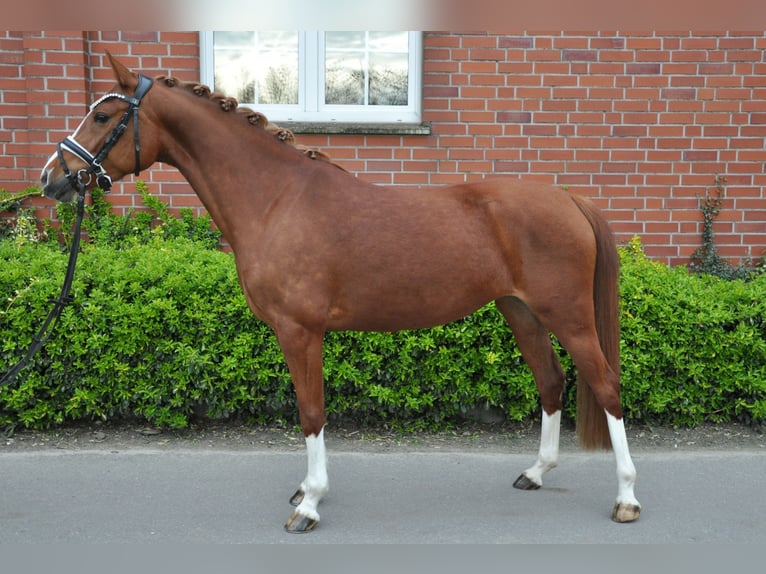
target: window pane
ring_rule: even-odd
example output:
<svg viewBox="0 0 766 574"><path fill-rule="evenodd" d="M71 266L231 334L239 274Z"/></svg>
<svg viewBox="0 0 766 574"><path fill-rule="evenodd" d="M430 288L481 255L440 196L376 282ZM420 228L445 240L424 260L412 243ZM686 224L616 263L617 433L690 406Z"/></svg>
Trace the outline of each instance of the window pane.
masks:
<svg viewBox="0 0 766 574"><path fill-rule="evenodd" d="M340 50L364 50L366 46L365 41L365 31L357 31L355 32L326 32L325 36L326 44L327 51Z"/></svg>
<svg viewBox="0 0 766 574"><path fill-rule="evenodd" d="M369 32L370 46L371 50L396 51L406 53L408 50L408 38L409 34L406 32L373 32Z"/></svg>
<svg viewBox="0 0 766 574"><path fill-rule="evenodd" d="M254 32L225 32L214 32L214 41L216 48L237 48L243 45L249 45L253 44L255 35Z"/></svg>
<svg viewBox="0 0 766 574"><path fill-rule="evenodd" d="M375 53L370 55L369 92L369 105L408 105L408 54Z"/></svg>
<svg viewBox="0 0 766 574"><path fill-rule="evenodd" d="M255 104L298 104L298 32L261 32L218 32L214 33L215 88L229 95L235 96L240 102Z"/></svg>
<svg viewBox="0 0 766 574"><path fill-rule="evenodd" d="M325 37L325 103L333 105L371 105L406 106L408 102L409 33L405 32L326 32Z"/></svg>
<svg viewBox="0 0 766 574"><path fill-rule="evenodd" d="M297 32L259 32L258 73L258 103L269 104L298 104L298 37Z"/></svg>
<svg viewBox="0 0 766 574"><path fill-rule="evenodd" d="M355 53L351 52L333 55L327 54L326 61L325 100L326 104L349 105L363 105L365 101L365 85L364 52Z"/></svg>

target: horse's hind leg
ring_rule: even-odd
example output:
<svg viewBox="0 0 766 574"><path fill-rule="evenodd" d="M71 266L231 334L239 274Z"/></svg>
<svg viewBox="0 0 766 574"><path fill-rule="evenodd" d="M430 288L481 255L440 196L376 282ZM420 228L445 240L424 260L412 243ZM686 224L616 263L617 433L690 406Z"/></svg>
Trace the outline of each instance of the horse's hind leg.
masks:
<svg viewBox="0 0 766 574"><path fill-rule="evenodd" d="M636 471L629 452L623 420L616 418L607 412L606 414L617 467L618 487L618 493L612 514L612 519L616 522L631 522L639 518L641 506L634 494L634 486L636 478Z"/></svg>
<svg viewBox="0 0 766 574"><path fill-rule="evenodd" d="M602 352L595 330L576 328L570 331L564 328L557 335L561 343L566 348L578 370L578 376L581 380L580 385L587 384L590 388L600 413L605 413L609 437L616 461L618 484L618 493L612 514L612 519L617 522L630 522L639 518L641 506L634 494L634 486L636 478L636 470L629 452L620 403L619 378L611 369ZM578 403L582 399L578 395Z"/></svg>
<svg viewBox="0 0 766 574"><path fill-rule="evenodd" d="M329 489L329 484L326 467L326 455L323 430L325 419L322 368L322 344L323 334L313 332L296 325L283 325L275 331L290 371L297 397L302 430L305 436L308 462L307 474L296 493L291 497L290 502L297 507L285 524L285 529L292 533L310 532L319 523L318 504Z"/></svg>
<svg viewBox="0 0 766 574"><path fill-rule="evenodd" d="M534 377L541 396L543 409L540 447L537 460L533 466L525 470L514 483L514 487L523 490L532 490L541 488L543 474L557 466L558 462L561 411L564 374L552 346L548 333L524 302L516 298L509 297L496 301L497 306L508 322L515 336L517 344Z"/></svg>

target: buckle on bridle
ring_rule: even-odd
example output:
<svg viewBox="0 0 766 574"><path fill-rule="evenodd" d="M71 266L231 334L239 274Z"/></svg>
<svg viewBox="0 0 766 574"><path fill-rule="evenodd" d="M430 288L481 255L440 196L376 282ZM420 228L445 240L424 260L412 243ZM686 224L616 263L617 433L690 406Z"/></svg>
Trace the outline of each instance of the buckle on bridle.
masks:
<svg viewBox="0 0 766 574"><path fill-rule="evenodd" d="M93 172L88 168L84 168L79 170L76 174L75 178L78 185L87 186L91 183L92 179ZM87 176L87 179L84 177Z"/></svg>
<svg viewBox="0 0 766 574"><path fill-rule="evenodd" d="M106 193L110 191L112 184L112 180L103 167L100 163L94 160L91 164L91 169L92 173L96 175L96 182L98 186Z"/></svg>

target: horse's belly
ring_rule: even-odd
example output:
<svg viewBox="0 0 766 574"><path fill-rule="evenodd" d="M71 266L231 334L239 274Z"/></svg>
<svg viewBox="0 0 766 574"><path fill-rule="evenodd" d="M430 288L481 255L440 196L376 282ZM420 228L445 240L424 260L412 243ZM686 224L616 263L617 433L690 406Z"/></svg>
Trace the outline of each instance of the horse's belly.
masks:
<svg viewBox="0 0 766 574"><path fill-rule="evenodd" d="M328 330L393 331L407 329L427 328L451 322L470 314L489 302L501 296L496 289L449 285L441 284L402 290L399 285L389 290L384 283L374 288L364 289L355 295L349 294L344 299L336 301L330 309Z"/></svg>

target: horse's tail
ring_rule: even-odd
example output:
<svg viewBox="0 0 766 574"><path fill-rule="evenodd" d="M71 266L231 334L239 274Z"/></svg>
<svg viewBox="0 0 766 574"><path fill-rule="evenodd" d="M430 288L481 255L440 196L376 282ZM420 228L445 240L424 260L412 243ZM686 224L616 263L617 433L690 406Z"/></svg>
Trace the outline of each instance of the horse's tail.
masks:
<svg viewBox="0 0 766 574"><path fill-rule="evenodd" d="M608 364L616 377L617 392L619 397L620 365L620 337L618 284L619 270L619 259L613 234L606 220L591 202L577 195L572 195L573 200L590 224L593 230L597 247L593 294L596 326L600 346ZM604 408L600 406L590 386L578 378L577 399L577 429L580 445L587 449L611 449L611 443Z"/></svg>

